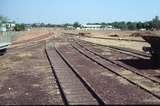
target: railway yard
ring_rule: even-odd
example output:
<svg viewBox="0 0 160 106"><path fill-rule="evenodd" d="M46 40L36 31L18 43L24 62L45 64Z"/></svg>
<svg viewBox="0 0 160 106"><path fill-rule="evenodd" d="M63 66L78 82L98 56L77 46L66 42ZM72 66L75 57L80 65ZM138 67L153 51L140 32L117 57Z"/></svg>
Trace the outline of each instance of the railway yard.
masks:
<svg viewBox="0 0 160 106"><path fill-rule="evenodd" d="M77 33L61 30L46 29L42 33L40 30L35 38L33 33L26 34L23 36L18 36L6 53L0 56L0 105L9 104L28 105L32 104L33 105L98 105L121 104L160 104L160 65L150 60L150 55L141 50L143 46L148 46L149 44L142 39L138 39L134 36L132 40L121 39L113 37L104 38L95 36L82 36Z"/></svg>

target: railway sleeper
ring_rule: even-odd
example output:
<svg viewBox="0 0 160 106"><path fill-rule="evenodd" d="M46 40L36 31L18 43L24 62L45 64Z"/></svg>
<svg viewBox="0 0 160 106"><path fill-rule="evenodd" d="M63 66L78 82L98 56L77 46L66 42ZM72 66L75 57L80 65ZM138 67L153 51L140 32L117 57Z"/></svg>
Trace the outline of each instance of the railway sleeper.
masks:
<svg viewBox="0 0 160 106"><path fill-rule="evenodd" d="M92 53L83 48L82 48L78 45L74 44L74 47L78 49L77 50L85 55L96 62L104 67L109 69L109 70L126 79L130 82L140 87L148 92L149 92L155 96L159 98L160 98L160 85L157 83L152 82L151 80L138 75L129 70L127 70L122 67L120 67L115 64L111 63L100 57L95 55L95 54Z"/></svg>
<svg viewBox="0 0 160 106"><path fill-rule="evenodd" d="M52 66L53 66L53 70L55 74L59 84L60 90L61 88L62 97L66 105L82 105L80 104L87 105L98 105L98 102L96 100L87 89L79 79L74 73L72 70L64 61L58 54L55 50L54 46L53 48L47 48L46 51L47 53Z"/></svg>
<svg viewBox="0 0 160 106"><path fill-rule="evenodd" d="M156 102L152 101L149 102L152 103L160 103L160 101L157 97L146 91L138 86L137 86L129 80L123 76L118 74L115 72L107 68L102 65L102 62L106 63L106 61L102 60L101 59L101 64L98 64L97 60L95 60L99 58L96 58L94 61L95 56L90 54L88 51L87 53L83 53L79 51L70 45L68 44L62 45L61 43L57 43L56 45L56 49L57 51L61 56L74 70L79 76L91 86L91 88L93 88L96 94L98 94L103 101L107 101L106 104L134 104L149 103L144 101L146 101L146 98L154 99ZM116 78L125 80L128 84L121 84ZM116 67L113 66L115 65L110 64L111 67L118 71L122 68ZM109 66L109 64L104 64L107 66ZM102 73L109 73L103 75ZM88 53L88 56L86 56L87 54ZM93 57L92 59L90 58Z"/></svg>

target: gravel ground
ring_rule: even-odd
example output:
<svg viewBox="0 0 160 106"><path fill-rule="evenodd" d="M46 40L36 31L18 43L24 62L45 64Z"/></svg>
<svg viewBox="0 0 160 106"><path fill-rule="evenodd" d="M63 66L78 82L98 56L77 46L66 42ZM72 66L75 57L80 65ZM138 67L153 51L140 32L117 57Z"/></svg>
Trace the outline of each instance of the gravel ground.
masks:
<svg viewBox="0 0 160 106"><path fill-rule="evenodd" d="M45 53L44 50L46 43L44 39L46 40L46 36L41 38L41 36L50 33L50 34L54 31L54 35L56 39L60 41L64 39L58 36L67 31L60 29L49 29L42 28L38 29L33 29L28 32L20 32L18 38L15 39L14 43L11 47L6 54L0 56L0 105L64 105L58 88L50 66ZM119 77L114 74L109 72L96 64L92 62L88 62L89 60L79 55L80 58L72 58L78 54L72 56L71 54L67 55L66 53L66 57L71 59L72 63L80 72L83 77L93 86L98 90L97 92L101 94L109 103L116 104L133 104L138 103L136 104L143 103L159 103L159 101L151 95L136 87L131 84L127 81ZM141 50L143 44L137 44L128 42L112 41L103 41L92 39L87 38L87 40L95 43L99 43L107 45L116 45L124 47L129 47L137 50ZM80 63L83 62L84 66L88 71L85 70L78 65L76 65ZM95 31L94 33L96 36L98 32ZM104 86L97 86L99 84ZM74 31L77 33L79 31ZM104 32L105 34L109 32ZM88 65L86 68L86 64ZM30 41L32 42L27 42Z"/></svg>
<svg viewBox="0 0 160 106"><path fill-rule="evenodd" d="M33 45L31 45L32 43L26 47L25 45L19 47L19 48L8 50L8 52L0 57L0 105L52 105L50 104L55 105L63 104L55 79L53 76L52 71L44 51L45 43L45 42L41 41L43 42L36 43Z"/></svg>
<svg viewBox="0 0 160 106"><path fill-rule="evenodd" d="M57 43L57 45L56 47L63 56L67 59L68 63L72 65L76 71L83 79L89 83L92 88L94 88L95 92L100 95L100 96L106 103L107 104L159 104L160 100L156 98L147 92L132 84L126 80L119 76L118 76L107 69L104 68L97 64L93 61L90 60L81 54L66 43L66 45L63 41L63 43ZM123 71L118 68L113 68L117 70L115 71ZM112 67L111 64L110 67Z"/></svg>

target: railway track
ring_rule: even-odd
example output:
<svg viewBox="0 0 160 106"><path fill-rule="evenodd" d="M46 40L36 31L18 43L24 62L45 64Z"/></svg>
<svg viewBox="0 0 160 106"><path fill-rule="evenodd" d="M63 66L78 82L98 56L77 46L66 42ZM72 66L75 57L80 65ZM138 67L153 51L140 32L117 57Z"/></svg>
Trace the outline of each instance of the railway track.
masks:
<svg viewBox="0 0 160 106"><path fill-rule="evenodd" d="M100 65L108 69L112 72L127 80L137 86L140 87L148 92L149 92L155 96L159 98L160 98L160 96L159 94L157 95L158 92L155 89L155 91L147 87L149 87L149 86L142 83L140 82L142 81L138 81L137 78L140 80L144 81L153 87L156 87L154 88L159 89L160 87L158 83L153 83L151 79L147 77L147 78L142 77L144 76L140 76L131 72L132 71L124 69L121 67L117 66L117 64L114 64L110 62L107 63L106 61L104 64L104 61L101 57L101 59L97 57L95 56L97 55L95 55L90 52L90 53L86 51L83 49L83 50L74 45L72 46L76 49L81 53L95 62ZM131 78L129 77L134 76L134 78ZM124 73L126 72L127 74Z"/></svg>
<svg viewBox="0 0 160 106"><path fill-rule="evenodd" d="M110 37L102 37L92 36L84 35L86 34L82 35L73 33L63 33L67 35L72 35L77 36L90 38L101 39L114 40L128 41L135 42L146 42L143 40L129 39L120 38L118 37L119 38L115 37L116 38Z"/></svg>
<svg viewBox="0 0 160 106"><path fill-rule="evenodd" d="M105 60L117 65L124 68L124 69L129 70L136 74L151 80L152 81L160 84L160 82L159 78L157 78L155 77L160 75L159 74L158 72L155 72L155 70L150 70L146 71L146 70L139 71L139 70L135 68L125 64L125 63L118 61L121 59L115 60L117 59L111 59L106 56L107 55L102 55L102 53L96 52L96 50L94 49L98 49L93 47L95 46L89 44L89 42L87 46L86 43L84 45L82 42L76 41L75 43L77 44L86 50L98 56L103 59L105 59ZM136 60L137 59L138 61L139 57L140 56L131 55L128 53L125 53L117 51L120 58L122 57L124 60L124 58L129 59L134 59ZM144 61L150 60L146 57L141 58L143 59L147 59L145 60ZM114 51L114 54L116 54L116 51ZM121 54L126 54L124 55L119 55ZM111 48L110 50L112 50ZM129 54L129 57L128 55ZM150 75L147 75L148 74Z"/></svg>
<svg viewBox="0 0 160 106"><path fill-rule="evenodd" d="M153 72L156 69L150 70L151 73L142 70L140 73L140 70L129 66L120 61L126 59L148 59L148 57L143 55L135 54L133 52L121 51L121 49L118 50L114 48L110 48L82 41L68 37L55 38L46 40L45 36L39 38L27 41L23 43L20 42L21 46L17 46L10 50L10 51L14 50L15 52L19 50L27 50L34 49L38 47L45 48L45 53L52 69L53 76L56 80L56 83L60 92L63 102L63 104L68 105L97 105L120 104L160 104L160 83L159 79L157 79L152 75L159 75L159 73Z"/></svg>
<svg viewBox="0 0 160 106"><path fill-rule="evenodd" d="M160 92L160 87L159 83L136 73L121 66L106 60L99 55L94 53L71 39L69 41L65 40L58 41L53 41L52 46L46 49L46 53L54 74L56 78L65 104L102 104L132 104L155 103L160 103L160 97L159 90ZM69 88L69 93L68 91Z"/></svg>
<svg viewBox="0 0 160 106"><path fill-rule="evenodd" d="M92 38L101 39L114 40L129 41L134 42L146 42L142 40L127 39L124 39L120 38L122 39L118 38L111 38L107 37L109 38L105 37L97 37L89 36L85 35L84 37Z"/></svg>
<svg viewBox="0 0 160 106"><path fill-rule="evenodd" d="M120 51L118 52L124 53L128 55L129 55L141 58L149 58L152 56L150 54L143 52L135 50L131 50L133 49L119 47L106 45L97 44L89 42L83 40L83 42L81 39L81 42L93 45L102 46L106 47L115 51ZM118 40L122 40L123 42L123 39L119 39L109 38L93 37L89 36L85 36L85 37L94 38L105 39ZM63 33L66 35L71 37L75 37L75 35L78 36L77 34L67 33ZM126 41L143 42L146 42L144 41L134 40L130 40L124 39Z"/></svg>
<svg viewBox="0 0 160 106"><path fill-rule="evenodd" d="M104 105L104 102L100 99L83 79L83 78L78 75L73 67L66 61L65 57L62 56L55 47L50 48L52 49L47 48L45 51L51 66L55 77L61 93L62 97L63 100L65 105L100 105Z"/></svg>
<svg viewBox="0 0 160 106"><path fill-rule="evenodd" d="M131 56L140 58L147 59L151 57L151 55L144 52L139 51L135 50L133 50L126 48L119 47L106 45L96 44L90 42L84 41L80 41L83 42L85 44L89 44L94 46L95 45L105 47L112 50L113 51L117 51L121 53L126 54Z"/></svg>

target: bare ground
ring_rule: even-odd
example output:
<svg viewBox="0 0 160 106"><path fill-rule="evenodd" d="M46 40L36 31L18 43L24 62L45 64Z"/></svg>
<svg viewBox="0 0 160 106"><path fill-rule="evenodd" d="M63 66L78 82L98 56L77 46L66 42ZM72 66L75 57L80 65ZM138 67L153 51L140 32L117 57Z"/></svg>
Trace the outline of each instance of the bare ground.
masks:
<svg viewBox="0 0 160 106"><path fill-rule="evenodd" d="M54 77L50 66L44 51L45 43L45 41L39 41L41 42L37 42L23 43L23 45L19 44L16 48L10 48L7 52L7 53L1 56L0 57L0 105L49 105L53 104L57 105L58 104L62 104L62 100L59 91ZM26 40L31 38L27 35L22 37L22 40ZM19 37L17 41L21 41Z"/></svg>
<svg viewBox="0 0 160 106"><path fill-rule="evenodd" d="M54 35L51 34L53 30L52 28L50 29L42 28L40 29L32 29L31 31L27 32L20 32L18 38L16 38L13 44L10 49L9 49L5 55L0 56L0 105L51 105L49 104L55 105L59 105L57 104L63 105L62 100L50 66L44 52L45 45L46 43L45 41ZM90 39L86 38L88 39L84 39L95 43L99 43L107 45L110 44L115 46L119 46L132 48L137 50L141 50L141 47L145 45L143 44L136 44L132 42L111 41L106 41L94 39ZM55 37L60 35L63 32L70 32L79 33L79 31L66 31L59 29L54 29ZM104 34L113 34L112 32L108 32L92 31L93 35L94 36L99 35L103 36L107 36ZM122 34L120 35L125 35L126 38L128 36L124 34L130 34L130 32L118 32ZM48 36L49 32L52 36ZM42 35L47 35L45 36Z"/></svg>
<svg viewBox="0 0 160 106"><path fill-rule="evenodd" d="M141 51L143 51L142 48L143 46L150 47L150 44L146 42L142 42L145 40L140 36L135 37L131 35L134 33L143 33L145 32L133 31L109 31L101 30L97 31L91 30L86 31L78 30L68 30L64 32L68 33L72 33L74 34L83 33L81 32L86 33L91 33L86 35L91 37L89 37L89 38L85 36L79 37L83 40L88 41L94 43L105 45L113 46L122 47L133 49ZM132 40L143 41L141 42L131 41L127 41L121 40L119 39ZM158 31L156 31L151 33L155 34L160 35L160 32ZM108 38L110 39L105 39L91 38L94 37L99 37L104 38ZM112 35L117 35L117 37L112 37Z"/></svg>

